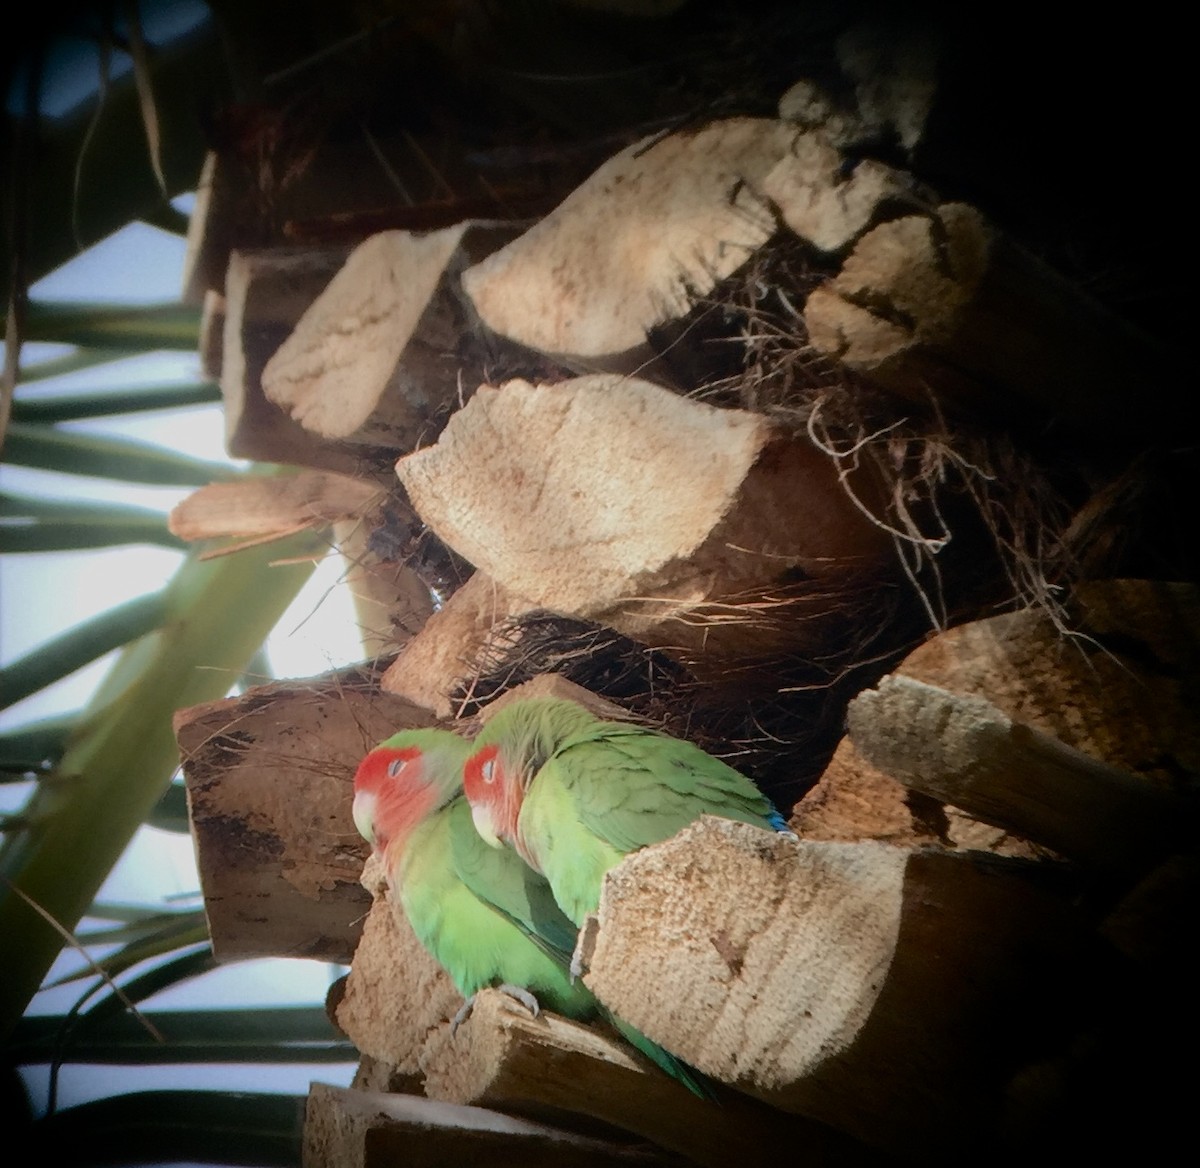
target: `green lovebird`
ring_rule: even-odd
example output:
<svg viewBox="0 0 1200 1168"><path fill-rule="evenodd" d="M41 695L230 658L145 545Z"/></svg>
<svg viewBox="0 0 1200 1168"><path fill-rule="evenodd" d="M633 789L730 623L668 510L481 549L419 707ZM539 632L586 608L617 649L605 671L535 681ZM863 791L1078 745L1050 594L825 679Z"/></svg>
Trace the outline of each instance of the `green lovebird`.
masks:
<svg viewBox="0 0 1200 1168"><path fill-rule="evenodd" d="M769 830L787 832L786 823L752 781L693 744L644 727L601 720L575 701L549 698L517 700L497 711L487 722L464 769L464 787L479 835L493 845L507 844L547 879L559 906L578 927L598 906L604 874L629 853L670 837L705 813L737 820Z"/></svg>
<svg viewBox="0 0 1200 1168"><path fill-rule="evenodd" d="M548 955L547 948L572 950L577 931L559 910L546 883L517 858L488 847L476 833L462 790L462 767L471 752L471 742L449 731L429 729L400 732L377 746L359 763L354 782L353 817L360 832L384 860L393 896L398 899L419 940L446 971L468 1002L482 987L510 987L533 995L548 1008L577 1019L596 1012L595 1000L581 983L572 984L565 966Z"/></svg>
<svg viewBox="0 0 1200 1168"><path fill-rule="evenodd" d="M400 732L381 743L361 761L354 779L353 817L358 830L385 862L392 895L398 899L420 942L443 967L467 1002L454 1024L466 1017L475 994L484 987L498 988L521 1001L536 1017L540 1005L581 1022L601 1016L649 1059L702 1097L713 1096L703 1077L603 1007L569 969L578 930L557 906L547 881L510 850L491 847L475 831L470 808L462 792L463 767L473 748L469 741L447 730L425 729Z"/></svg>

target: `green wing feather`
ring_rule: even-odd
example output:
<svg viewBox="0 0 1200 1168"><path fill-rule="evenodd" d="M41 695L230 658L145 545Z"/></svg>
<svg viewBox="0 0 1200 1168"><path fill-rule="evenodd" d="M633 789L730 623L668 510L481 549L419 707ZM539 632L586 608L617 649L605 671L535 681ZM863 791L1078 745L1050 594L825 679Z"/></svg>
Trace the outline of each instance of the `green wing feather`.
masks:
<svg viewBox="0 0 1200 1168"><path fill-rule="evenodd" d="M746 777L693 744L651 730L600 722L592 732L566 740L543 769L565 788L583 824L624 854L670 837L705 813L775 830L774 810L769 800Z"/></svg>
<svg viewBox="0 0 1200 1168"><path fill-rule="evenodd" d="M489 903L515 923L544 951L552 955L566 968L573 952L577 930L559 907L545 878L530 868L512 849L491 847L480 838L473 825L470 807L465 798L458 798L448 809L451 849L455 870L466 887L480 899Z"/></svg>
<svg viewBox="0 0 1200 1168"><path fill-rule="evenodd" d="M425 757L428 776L436 781L446 801L413 830L391 871L393 889L418 939L448 973L465 998L485 987L509 983L531 991L546 1008L581 1021L601 1016L654 1063L702 1097L712 1097L712 1089L703 1077L600 1005L585 986L571 977L570 966L577 930L560 909L545 877L529 868L513 850L491 848L476 834L469 805L461 794L461 771L471 746L445 730L403 731L383 744L395 748L418 747Z"/></svg>
<svg viewBox="0 0 1200 1168"><path fill-rule="evenodd" d="M545 877L533 870L511 849L490 847L477 834L472 821L468 802L459 798L447 810L453 865L464 886L482 901L489 903L512 922L567 978L576 939L576 928L560 908ZM587 995L593 1011L602 1015L626 1040L664 1071L703 1098L713 1098L713 1088L703 1076ZM556 1008L558 1012L579 1018L587 1016Z"/></svg>

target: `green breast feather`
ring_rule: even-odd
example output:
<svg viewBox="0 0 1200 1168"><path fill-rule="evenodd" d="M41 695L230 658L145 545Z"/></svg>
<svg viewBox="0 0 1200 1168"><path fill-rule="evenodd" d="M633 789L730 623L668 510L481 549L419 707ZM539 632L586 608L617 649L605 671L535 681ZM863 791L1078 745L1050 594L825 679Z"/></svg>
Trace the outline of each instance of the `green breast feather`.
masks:
<svg viewBox="0 0 1200 1168"><path fill-rule="evenodd" d="M494 895L516 911L511 914L475 894L459 873L454 862L454 823L462 817L460 798L441 810L414 831L398 867L397 883L403 908L419 939L446 970L461 993L468 998L482 988L507 983L529 989L544 1007L566 1016L583 1019L596 1015L595 1000L580 981L572 985L564 960L552 957L517 920L521 907L519 872L498 872ZM514 853L512 864L525 867ZM567 952L574 941L572 929ZM465 822L471 824L468 807Z"/></svg>

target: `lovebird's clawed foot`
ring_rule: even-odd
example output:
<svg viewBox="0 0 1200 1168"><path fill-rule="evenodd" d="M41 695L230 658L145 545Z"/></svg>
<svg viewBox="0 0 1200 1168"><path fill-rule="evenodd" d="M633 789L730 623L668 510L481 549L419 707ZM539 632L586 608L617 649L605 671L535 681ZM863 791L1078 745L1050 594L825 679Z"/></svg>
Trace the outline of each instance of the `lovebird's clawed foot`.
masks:
<svg viewBox="0 0 1200 1168"><path fill-rule="evenodd" d="M495 988L522 1005L534 1018L540 1017L540 1005L536 997L526 989L520 986L504 983ZM451 1020L450 1031L453 1037L460 1025L467 1020L471 1014L478 995L472 995L455 1014Z"/></svg>
<svg viewBox="0 0 1200 1168"><path fill-rule="evenodd" d="M510 984L504 983L495 988L519 1002L536 1018L540 1015L540 1005L534 995L524 988Z"/></svg>
<svg viewBox="0 0 1200 1168"><path fill-rule="evenodd" d="M592 956L596 946L598 930L598 921L596 913L587 913L579 930L568 970L572 986L589 969Z"/></svg>
<svg viewBox="0 0 1200 1168"><path fill-rule="evenodd" d="M464 1003L451 1019L450 1028L451 1037L453 1037L460 1025L468 1019L474 1006L475 1000L477 995L471 995Z"/></svg>

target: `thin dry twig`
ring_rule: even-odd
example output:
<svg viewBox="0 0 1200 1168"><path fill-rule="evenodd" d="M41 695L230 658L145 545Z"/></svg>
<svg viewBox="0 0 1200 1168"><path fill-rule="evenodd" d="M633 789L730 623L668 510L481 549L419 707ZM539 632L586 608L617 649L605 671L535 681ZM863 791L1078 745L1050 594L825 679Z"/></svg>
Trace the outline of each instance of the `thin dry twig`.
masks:
<svg viewBox="0 0 1200 1168"><path fill-rule="evenodd" d="M5 876L5 882L12 891L41 917L63 938L64 942L73 948L82 956L94 973L98 975L155 1041L161 1043L166 1041L162 1033L145 1017L105 970L94 960L80 941L47 910Z"/></svg>

